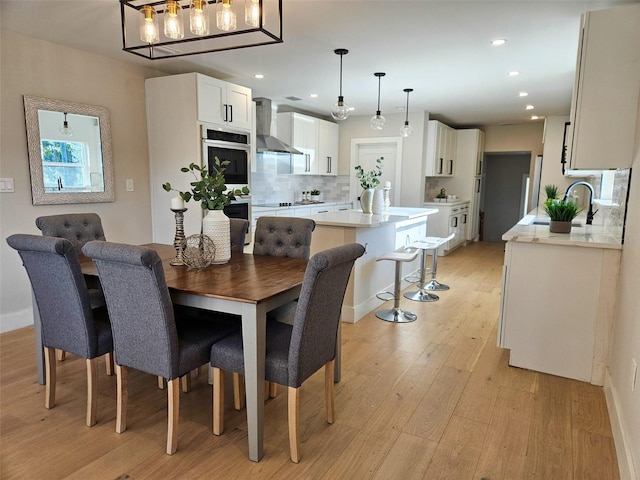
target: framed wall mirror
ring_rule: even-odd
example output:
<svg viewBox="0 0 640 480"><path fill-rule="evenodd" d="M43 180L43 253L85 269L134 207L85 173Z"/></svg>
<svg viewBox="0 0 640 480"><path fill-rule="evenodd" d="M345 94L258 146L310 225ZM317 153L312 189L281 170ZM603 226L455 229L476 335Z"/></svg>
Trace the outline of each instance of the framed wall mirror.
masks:
<svg viewBox="0 0 640 480"><path fill-rule="evenodd" d="M97 202L112 202L115 198L109 114L107 109L103 107L25 95L24 102L33 205L92 203Z"/></svg>

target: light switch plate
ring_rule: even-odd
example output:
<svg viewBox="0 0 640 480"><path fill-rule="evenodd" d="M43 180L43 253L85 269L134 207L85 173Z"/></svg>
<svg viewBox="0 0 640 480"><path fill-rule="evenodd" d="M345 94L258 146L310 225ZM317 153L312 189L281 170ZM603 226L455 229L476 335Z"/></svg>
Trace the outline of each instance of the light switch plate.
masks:
<svg viewBox="0 0 640 480"><path fill-rule="evenodd" d="M13 178L0 178L0 193L10 193L14 192L14 182Z"/></svg>
<svg viewBox="0 0 640 480"><path fill-rule="evenodd" d="M134 183L133 179L126 179L126 191L130 191L128 192L134 191Z"/></svg>

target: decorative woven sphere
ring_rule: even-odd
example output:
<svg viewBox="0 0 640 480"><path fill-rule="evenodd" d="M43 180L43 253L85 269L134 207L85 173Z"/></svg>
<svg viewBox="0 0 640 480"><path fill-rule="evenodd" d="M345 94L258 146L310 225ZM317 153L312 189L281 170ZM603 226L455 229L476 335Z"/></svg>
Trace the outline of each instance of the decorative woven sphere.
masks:
<svg viewBox="0 0 640 480"><path fill-rule="evenodd" d="M188 268L203 269L212 264L215 258L215 246L212 240L207 235L195 234L186 238L184 242L183 253L184 261Z"/></svg>

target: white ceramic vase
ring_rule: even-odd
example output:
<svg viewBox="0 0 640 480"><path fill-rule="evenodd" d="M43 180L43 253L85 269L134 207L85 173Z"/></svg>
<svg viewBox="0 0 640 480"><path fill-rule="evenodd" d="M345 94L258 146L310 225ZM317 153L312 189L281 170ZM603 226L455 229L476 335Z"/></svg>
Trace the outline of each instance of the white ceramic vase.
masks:
<svg viewBox="0 0 640 480"><path fill-rule="evenodd" d="M374 191L372 205L372 214L382 214L385 210L384 193L382 189L376 189Z"/></svg>
<svg viewBox="0 0 640 480"><path fill-rule="evenodd" d="M371 188L363 190L360 196L360 200L361 206L363 213L368 214L373 213L372 208L373 200L375 189Z"/></svg>
<svg viewBox="0 0 640 480"><path fill-rule="evenodd" d="M212 240L215 246L215 255L212 264L223 264L228 262L231 257L230 232L230 223L229 219L222 210L209 210L203 220L202 232Z"/></svg>

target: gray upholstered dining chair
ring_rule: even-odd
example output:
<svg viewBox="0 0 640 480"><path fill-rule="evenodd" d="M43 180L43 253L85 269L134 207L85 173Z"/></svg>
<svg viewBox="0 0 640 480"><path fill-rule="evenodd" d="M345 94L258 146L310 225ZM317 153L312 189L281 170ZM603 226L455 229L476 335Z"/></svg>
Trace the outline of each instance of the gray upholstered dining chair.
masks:
<svg viewBox="0 0 640 480"><path fill-rule="evenodd" d="M15 234L7 238L7 243L19 253L29 277L40 317L45 355L45 407L49 409L55 407L56 385L56 366L55 349L67 351L86 359L87 377L87 411L86 422L88 426L95 425L97 416L98 366L97 359L104 355L111 356L113 350L112 335L106 307L91 309L89 295L75 248L68 239L24 234ZM111 363L111 359L107 358L107 364Z"/></svg>
<svg viewBox="0 0 640 480"><path fill-rule="evenodd" d="M165 279L162 262L156 251L144 247L92 240L83 246L83 253L94 260L102 284L112 325L117 381L117 399L116 432L123 433L127 426L127 367L133 368L166 379L168 384L168 427L166 452L171 455L177 451L179 410L179 379L193 370L209 362L210 348L217 340L240 329L239 321L226 321L223 315L215 319L210 312L193 308L173 305Z"/></svg>
<svg viewBox="0 0 640 480"><path fill-rule="evenodd" d="M246 235L248 231L249 221L244 219L236 218L230 218L230 229L231 251L234 252L243 252L245 244Z"/></svg>
<svg viewBox="0 0 640 480"><path fill-rule="evenodd" d="M89 241L98 240L106 240L101 220L98 214L94 213L71 213L67 214L62 214L37 217L35 222L37 227L44 236L64 238L68 239L73 245L77 253L80 254L82 246ZM101 286L96 278L88 280L88 285L91 304L93 308L105 306ZM61 362L65 357L65 352L62 350L57 350L57 357ZM108 365L108 374L112 373L112 365Z"/></svg>
<svg viewBox="0 0 640 480"><path fill-rule="evenodd" d="M328 423L334 423L334 364L336 353L336 342L343 299L353 264L366 251L362 245L355 243L325 250L314 255L308 263L298 302L293 326L271 320L266 333L265 378L269 381L288 386L289 432L290 450L292 462L298 463L300 456L299 413L299 388L303 382L323 366L325 371L325 394L327 419ZM213 401L213 433L220 436L224 428L224 371L244 373L242 338L241 332L237 332L213 344L211 351L211 362L214 386Z"/></svg>

